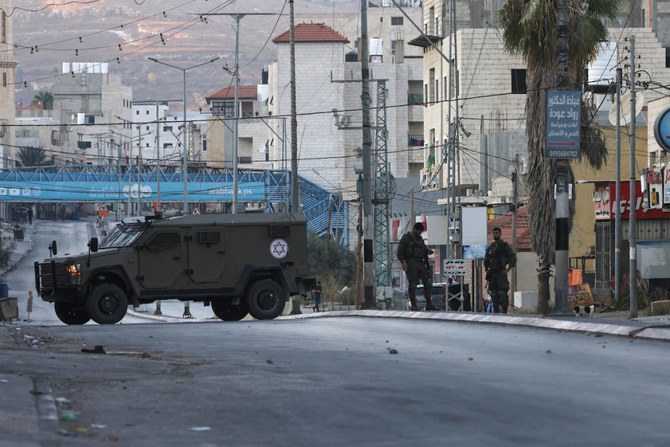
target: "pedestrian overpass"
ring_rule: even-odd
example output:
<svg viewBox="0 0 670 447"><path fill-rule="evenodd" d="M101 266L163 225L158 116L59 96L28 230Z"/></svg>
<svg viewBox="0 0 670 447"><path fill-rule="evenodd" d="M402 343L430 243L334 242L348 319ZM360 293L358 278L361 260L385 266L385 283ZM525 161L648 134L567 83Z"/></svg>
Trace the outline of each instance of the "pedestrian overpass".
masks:
<svg viewBox="0 0 670 447"><path fill-rule="evenodd" d="M175 202L184 203L184 183L179 167L147 167L138 172L134 167L107 165L76 165L72 166L45 166L34 168L13 168L0 170L0 201L7 203L148 203L152 205L158 202L164 203ZM334 194L299 176L298 183L301 210L307 218L308 229L320 236L330 233L332 238L342 244L348 244L348 204L344 202L341 194ZM282 212L291 208L291 172L274 170L238 170L238 203L256 204L270 212ZM230 168L190 168L187 177L187 189L188 201L192 203L232 203L233 193L233 172Z"/></svg>

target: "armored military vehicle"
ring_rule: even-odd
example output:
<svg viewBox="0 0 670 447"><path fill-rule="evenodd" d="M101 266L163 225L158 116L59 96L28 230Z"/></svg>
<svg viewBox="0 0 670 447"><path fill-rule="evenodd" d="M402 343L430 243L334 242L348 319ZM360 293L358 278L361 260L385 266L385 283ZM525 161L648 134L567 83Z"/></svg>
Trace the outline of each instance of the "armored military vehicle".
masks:
<svg viewBox="0 0 670 447"><path fill-rule="evenodd" d="M118 224L99 245L97 237L90 240L88 253L72 256L57 256L57 242L53 241L49 246L51 257L34 264L37 292L45 302L53 302L58 318L66 324L84 324L91 319L100 324L115 324L123 318L130 303L136 305L170 299L198 301L211 306L215 315L226 321L237 321L250 314L257 319L273 319L282 313L288 297L304 293L314 287L315 280L307 277L306 219L300 214L266 214L208 214L167 218L148 217Z"/></svg>

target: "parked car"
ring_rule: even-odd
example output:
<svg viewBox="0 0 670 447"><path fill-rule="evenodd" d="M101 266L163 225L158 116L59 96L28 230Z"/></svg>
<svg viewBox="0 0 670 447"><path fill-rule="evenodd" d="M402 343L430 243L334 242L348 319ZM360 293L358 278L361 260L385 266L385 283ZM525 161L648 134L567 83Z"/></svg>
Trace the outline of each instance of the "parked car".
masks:
<svg viewBox="0 0 670 447"><path fill-rule="evenodd" d="M431 294L431 300L434 305L442 310L446 310L446 284L440 283L436 283L432 285ZM424 294L424 289L423 285L418 285L416 291L417 305L420 310L424 311L426 307L426 302ZM411 304L408 300L407 306L407 310L411 310Z"/></svg>

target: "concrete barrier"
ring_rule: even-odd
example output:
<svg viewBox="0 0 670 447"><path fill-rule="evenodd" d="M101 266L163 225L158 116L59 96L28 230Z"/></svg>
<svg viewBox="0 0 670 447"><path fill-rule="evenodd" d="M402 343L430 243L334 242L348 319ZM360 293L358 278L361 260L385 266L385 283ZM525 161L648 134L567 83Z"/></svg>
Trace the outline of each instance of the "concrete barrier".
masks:
<svg viewBox="0 0 670 447"><path fill-rule="evenodd" d="M5 320L18 319L18 307L17 298L8 297L6 298L0 298L0 320Z"/></svg>
<svg viewBox="0 0 670 447"><path fill-rule="evenodd" d="M663 315L670 314L670 300L662 300L660 301L651 302L651 313L654 315Z"/></svg>

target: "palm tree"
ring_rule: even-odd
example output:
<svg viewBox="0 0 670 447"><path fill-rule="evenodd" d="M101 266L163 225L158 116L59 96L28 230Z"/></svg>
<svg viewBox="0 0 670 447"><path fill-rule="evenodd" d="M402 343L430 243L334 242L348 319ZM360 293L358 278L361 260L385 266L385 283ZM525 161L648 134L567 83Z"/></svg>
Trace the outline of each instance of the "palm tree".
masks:
<svg viewBox="0 0 670 447"><path fill-rule="evenodd" d="M533 250L539 255L538 282L538 312L546 315L549 311L549 279L555 252L555 210L553 192L556 176L556 161L545 157L546 112L546 90L557 87L557 0L508 0L500 11L499 16L503 29L503 40L505 49L508 53L523 56L527 66L526 130L528 140L529 168L527 182L530 204L530 220ZM581 91L586 66L597 54L599 43L607 41L608 33L604 20L614 20L620 6L620 0L566 0L569 9L568 34L569 62L569 88ZM607 152L601 133L594 125L592 116L582 104L581 125L580 157L585 158L592 167L599 169L606 162ZM570 202L570 217L574 216L574 202ZM568 176L573 183L571 168Z"/></svg>
<svg viewBox="0 0 670 447"><path fill-rule="evenodd" d="M18 163L23 167L36 167L48 164L47 163L47 157L45 152L43 148L39 147L21 147L17 155L18 157Z"/></svg>
<svg viewBox="0 0 670 447"><path fill-rule="evenodd" d="M53 94L47 91L41 91L37 94L36 94L31 102L32 105L37 105L41 103L43 106L43 110L52 110L54 101Z"/></svg>

